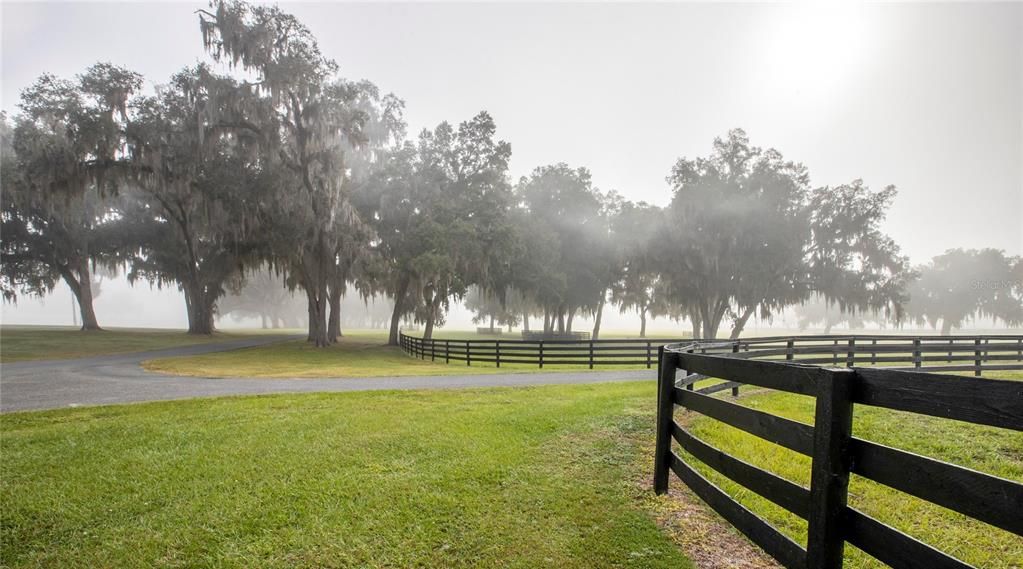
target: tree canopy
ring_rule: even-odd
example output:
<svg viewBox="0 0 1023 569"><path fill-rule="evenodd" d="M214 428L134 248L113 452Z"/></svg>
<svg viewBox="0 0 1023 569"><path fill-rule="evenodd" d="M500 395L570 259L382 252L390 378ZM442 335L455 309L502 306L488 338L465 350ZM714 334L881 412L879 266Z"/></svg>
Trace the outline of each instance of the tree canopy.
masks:
<svg viewBox="0 0 1023 569"><path fill-rule="evenodd" d="M737 129L714 141L714 152L706 158L679 159L668 178L675 194L666 212L667 218L657 242L661 256L673 258L675 262L663 264L660 273L671 299L701 325L701 337L714 338L725 317L733 322L731 336L736 338L756 310L765 318L816 293L840 302L844 310L881 309L902 303L901 286L909 267L892 240L878 230L885 208L894 196L894 187L873 195L859 180L843 187L811 189L806 167L785 159L779 151L752 146L745 132Z"/></svg>
<svg viewBox="0 0 1023 569"><path fill-rule="evenodd" d="M303 291L309 342L326 347L342 335L342 322L381 321L382 310L390 310L390 342L396 345L401 322L422 323L427 337L444 322L451 304L466 300L479 322L528 327L540 317L544 334L571 333L579 317L592 317L597 338L606 304L639 314L641 335L646 335L648 318L689 319L695 336L714 338L723 324L737 337L755 314L767 319L794 305L818 321L902 319L905 309L914 321L950 330L979 315L1012 325L1023 322L1023 263L996 250L952 250L915 270L881 226L897 192L891 186L872 192L861 179L834 186L812 186L808 168L773 149L755 146L740 128L714 140L709 156L679 158L666 176L671 202L665 207L625 200L617 190L597 188L587 167L559 162L539 166L513 182L509 170L513 146L498 135L498 120L487 111L408 136L403 101L367 80L345 78L338 63L323 54L310 29L278 6L215 0L197 18L208 60L188 67L148 91L138 73L107 63L97 63L70 80L44 74L22 93L17 115L0 120L0 250L2 294L11 303L22 294L43 295L64 280L78 300L84 329L100 328L92 303L95 267L123 269L131 280L178 287L184 295L190 333L210 334L218 311L259 315L275 326L284 318L276 308L261 310L258 302L290 307L292 292ZM359 301L375 306L361 318L342 318Z"/></svg>
<svg viewBox="0 0 1023 569"><path fill-rule="evenodd" d="M1023 261L1020 257L1008 256L1001 250L991 249L973 250L953 249L936 257L929 263L918 268L919 277L910 284L908 291L909 300L907 311L916 322L935 328L940 324L942 334L948 335L953 329L961 328L968 319L982 317L1012 325L1023 325Z"/></svg>

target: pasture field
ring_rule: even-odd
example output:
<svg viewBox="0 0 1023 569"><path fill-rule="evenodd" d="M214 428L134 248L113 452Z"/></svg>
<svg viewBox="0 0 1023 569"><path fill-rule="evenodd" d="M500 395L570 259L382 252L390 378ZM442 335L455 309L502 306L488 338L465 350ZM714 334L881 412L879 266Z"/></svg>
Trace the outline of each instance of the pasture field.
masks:
<svg viewBox="0 0 1023 569"><path fill-rule="evenodd" d="M140 329L128 328L111 328L98 331L84 332L74 327L27 326L5 325L0 328L0 363L24 361L79 358L91 356L126 353L238 339L251 332L245 331L218 332L211 336L188 335L182 330L147 328Z"/></svg>

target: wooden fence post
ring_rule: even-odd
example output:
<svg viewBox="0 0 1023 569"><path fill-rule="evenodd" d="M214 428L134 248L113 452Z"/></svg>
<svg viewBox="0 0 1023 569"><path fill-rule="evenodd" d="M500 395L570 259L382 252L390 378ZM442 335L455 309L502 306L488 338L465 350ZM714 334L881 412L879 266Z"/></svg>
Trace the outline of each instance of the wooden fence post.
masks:
<svg viewBox="0 0 1023 569"><path fill-rule="evenodd" d="M741 341L737 341L732 347L732 353L738 353L741 345ZM734 397L738 397L739 393L739 387L731 387L731 395Z"/></svg>
<svg viewBox="0 0 1023 569"><path fill-rule="evenodd" d="M794 360L794 339L789 339L786 343L786 360Z"/></svg>
<svg viewBox="0 0 1023 569"><path fill-rule="evenodd" d="M436 359L436 340L435 340L431 338L430 342L431 352L431 361L435 361Z"/></svg>
<svg viewBox="0 0 1023 569"><path fill-rule="evenodd" d="M874 365L877 363L876 358L876 347L877 341L876 339L872 339L871 344L872 344L871 359L871 364Z"/></svg>
<svg viewBox="0 0 1023 569"><path fill-rule="evenodd" d="M847 500L849 473L849 461L848 446L852 430L853 408L851 397L852 386L856 372L852 370L835 369L818 380L814 428L814 438L810 493L811 497L807 549L807 569L839 569L842 565L845 538L842 523Z"/></svg>
<svg viewBox="0 0 1023 569"><path fill-rule="evenodd" d="M593 370L594 362L594 347L592 339L589 343L589 369Z"/></svg>
<svg viewBox="0 0 1023 569"><path fill-rule="evenodd" d="M838 352L838 340L836 339L833 343L833 347L832 351L833 355L833 365L837 366L838 364L838 360L837 356Z"/></svg>
<svg viewBox="0 0 1023 569"><path fill-rule="evenodd" d="M916 337L913 341L914 350L913 351L913 360L915 368L921 368L921 339Z"/></svg>
<svg viewBox="0 0 1023 569"><path fill-rule="evenodd" d="M445 340L445 363L450 363L450 340Z"/></svg>
<svg viewBox="0 0 1023 569"><path fill-rule="evenodd" d="M646 361L647 359L646 366L648 370L652 367L651 356L651 343L648 341L646 344ZM658 364L659 366L659 361Z"/></svg>
<svg viewBox="0 0 1023 569"><path fill-rule="evenodd" d="M846 367L851 368L854 366L855 358L856 347L854 338L848 339L848 346Z"/></svg>
<svg viewBox="0 0 1023 569"><path fill-rule="evenodd" d="M544 359L544 344L542 339L539 343L539 369L543 369Z"/></svg>
<svg viewBox="0 0 1023 569"><path fill-rule="evenodd" d="M653 482L655 494L665 494L668 490L668 486L671 457L671 448L672 428L674 407L673 394L675 373L678 367L679 355L673 352L666 352L662 345L658 350L659 371L658 378L658 405L656 429L654 476Z"/></svg>
<svg viewBox="0 0 1023 569"><path fill-rule="evenodd" d="M500 369L500 341L496 341L495 346L495 351L496 367Z"/></svg>
<svg viewBox="0 0 1023 569"><path fill-rule="evenodd" d="M470 342L466 339L465 343L466 363L467 367L471 365L471 361Z"/></svg>
<svg viewBox="0 0 1023 569"><path fill-rule="evenodd" d="M981 371L982 359L981 357L982 353L980 349L981 341L979 338L975 340L975 376L981 376Z"/></svg>

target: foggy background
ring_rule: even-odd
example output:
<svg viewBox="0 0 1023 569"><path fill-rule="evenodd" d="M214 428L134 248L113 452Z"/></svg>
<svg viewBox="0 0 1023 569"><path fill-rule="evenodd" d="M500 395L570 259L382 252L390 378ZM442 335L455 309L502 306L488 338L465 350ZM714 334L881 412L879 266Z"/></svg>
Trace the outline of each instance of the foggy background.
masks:
<svg viewBox="0 0 1023 569"><path fill-rule="evenodd" d="M1023 254L1023 4L759 5L316 4L287 2L286 8L312 29L325 55L338 61L345 78L366 78L405 99L410 135L445 120L461 120L485 109L495 117L499 137L512 142L512 180L540 165L562 161L591 169L595 187L664 206L672 196L664 180L676 158L707 155L714 137L734 127L744 128L756 146L773 147L809 168L814 186L844 184L860 176L873 189L894 183L900 191L884 227L916 265L952 247L1004 249L1010 255ZM2 8L2 109L15 112L19 92L45 71L68 78L97 61L109 61L143 73L150 89L184 66L204 59L196 14L205 3L3 3ZM105 326L185 327L184 299L177 290L107 278L95 304ZM73 304L64 284L43 301L25 296L1 309L4 324L71 324ZM604 326L608 331L638 327L638 319L607 307ZM469 312L455 308L447 315L447 328L471 328ZM651 331L687 328L664 321L653 321ZM791 315L774 318L775 326L795 328ZM222 320L221 326L259 325L259 321ZM751 322L749 333L767 324Z"/></svg>

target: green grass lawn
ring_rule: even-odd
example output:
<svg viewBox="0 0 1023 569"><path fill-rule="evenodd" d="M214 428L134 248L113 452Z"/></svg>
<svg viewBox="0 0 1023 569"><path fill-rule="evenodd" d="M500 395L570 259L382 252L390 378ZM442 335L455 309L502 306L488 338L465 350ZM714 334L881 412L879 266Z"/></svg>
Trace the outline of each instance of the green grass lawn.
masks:
<svg viewBox="0 0 1023 569"><path fill-rule="evenodd" d="M218 332L211 336L192 336L181 330L117 328L86 332L72 327L27 326L2 326L0 330L0 362L76 358L98 355L133 352L220 341L241 337L238 332Z"/></svg>
<svg viewBox="0 0 1023 569"><path fill-rule="evenodd" d="M855 409L854 436L956 464L1023 483L1023 433L861 405ZM854 475L850 483L849 498L850 505L925 542L978 567L1000 568L1023 567L1023 538ZM773 444L709 418L680 409L675 416L685 422L696 436L732 455L809 488L810 458ZM718 474L687 454L682 455L701 472L744 504L805 546L806 525L804 521ZM743 405L809 424L813 424L814 402L810 397L751 389L740 400ZM851 546L846 545L846 567L885 567L872 558ZM1008 372L999 377L1020 378L1020 372ZM682 484L673 477L672 484Z"/></svg>
<svg viewBox="0 0 1023 569"><path fill-rule="evenodd" d="M590 369L585 364L549 366L539 370L537 365L504 363L499 369L494 363L474 362L469 367L462 362L445 363L442 357L433 362L428 356L425 360L407 356L399 348L386 345L386 333L375 331L356 331L347 333L338 344L325 348L316 348L301 340L226 352L184 357L163 358L144 362L145 369L156 372L205 377L257 377L270 378L293 377L365 377L472 374L520 372L552 372ZM598 366L598 369L646 369L645 365L631 366ZM556 350L547 350L551 357L556 357Z"/></svg>
<svg viewBox="0 0 1023 569"><path fill-rule="evenodd" d="M648 486L653 445L654 383L631 383L478 390L292 395L212 399L0 415L0 567L201 566L274 567L688 567L682 552L731 540L711 555L713 567L749 548L673 479L674 497L654 497ZM1023 482L1023 433L858 406L854 430L857 436ZM1004 568L1023 566L1023 539L854 476L850 490L851 505L979 567ZM804 485L809 483L809 459L681 409L677 415L700 437L734 455ZM713 481L799 542L805 542L805 523L702 467ZM814 411L811 398L751 390L741 403L808 423ZM848 545L847 567L879 567L879 563Z"/></svg>
<svg viewBox="0 0 1023 569"><path fill-rule="evenodd" d="M690 567L688 561L644 506L653 497L635 482L649 478L654 384L645 382L607 385L424 392L388 392L228 398L0 415L3 455L0 465L0 565L7 567L539 567Z"/></svg>

